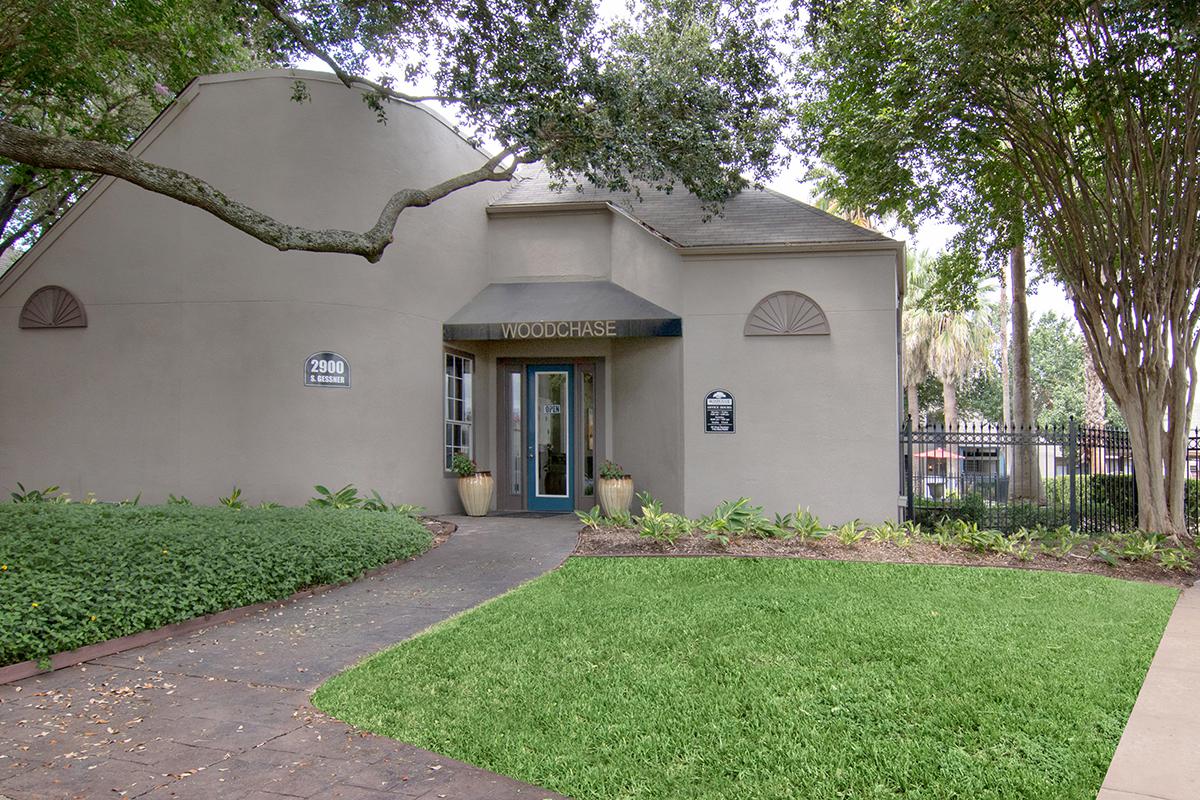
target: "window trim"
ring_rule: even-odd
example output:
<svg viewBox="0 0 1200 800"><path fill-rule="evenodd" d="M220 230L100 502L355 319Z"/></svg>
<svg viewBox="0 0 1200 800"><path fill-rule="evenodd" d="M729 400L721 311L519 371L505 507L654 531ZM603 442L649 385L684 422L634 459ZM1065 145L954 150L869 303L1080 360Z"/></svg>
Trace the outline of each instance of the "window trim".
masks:
<svg viewBox="0 0 1200 800"><path fill-rule="evenodd" d="M467 455L474 459L476 441L474 419L474 400L477 359L473 353L444 346L442 356L442 385L441 400L443 415L442 430L443 440L441 448L443 471L443 476L447 478L458 478L457 474L450 470L446 458L447 450L451 446L446 437L447 426L452 425L464 426L471 432ZM448 416L448 412L450 396L448 390L447 356L451 356L470 362L471 386L469 394L465 392L463 399L470 409L471 421L451 420Z"/></svg>

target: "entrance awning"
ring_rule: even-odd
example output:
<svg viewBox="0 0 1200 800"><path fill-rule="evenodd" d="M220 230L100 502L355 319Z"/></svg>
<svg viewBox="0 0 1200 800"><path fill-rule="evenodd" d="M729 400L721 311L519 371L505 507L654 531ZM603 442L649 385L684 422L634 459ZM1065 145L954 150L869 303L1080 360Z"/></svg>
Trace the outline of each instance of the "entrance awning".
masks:
<svg viewBox="0 0 1200 800"><path fill-rule="evenodd" d="M682 336L682 322L679 316L609 281L556 281L548 282L493 283L488 286L443 324L443 341L556 339L563 338L676 337Z"/></svg>

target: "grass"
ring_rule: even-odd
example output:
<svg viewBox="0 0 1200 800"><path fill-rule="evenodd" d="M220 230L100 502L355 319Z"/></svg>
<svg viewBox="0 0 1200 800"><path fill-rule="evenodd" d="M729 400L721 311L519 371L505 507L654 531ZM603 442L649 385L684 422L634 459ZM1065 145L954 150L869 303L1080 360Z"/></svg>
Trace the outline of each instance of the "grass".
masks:
<svg viewBox="0 0 1200 800"><path fill-rule="evenodd" d="M367 569L424 552L431 544L431 535L418 521L399 513L295 508L243 509L178 506L121 506L46 503L0 504L0 665L45 658L54 653L239 606L283 598L305 587L349 580Z"/></svg>
<svg viewBox="0 0 1200 800"><path fill-rule="evenodd" d="M842 798L1094 798L1177 595L1173 588L1081 575L990 569L772 559L573 559L557 571L365 661L323 685L313 699L318 708L353 724L583 800Z"/></svg>

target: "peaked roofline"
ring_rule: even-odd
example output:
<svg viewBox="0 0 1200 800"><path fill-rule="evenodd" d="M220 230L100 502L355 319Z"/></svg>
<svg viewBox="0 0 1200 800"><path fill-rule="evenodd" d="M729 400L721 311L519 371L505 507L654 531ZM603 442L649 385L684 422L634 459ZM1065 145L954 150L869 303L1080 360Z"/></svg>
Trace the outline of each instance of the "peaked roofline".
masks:
<svg viewBox="0 0 1200 800"><path fill-rule="evenodd" d="M163 133L197 96L203 86L253 80L280 79L315 81L346 87L332 72L305 69L269 68L242 72L217 73L198 76L192 79L134 140L125 150L132 155L139 156ZM120 179L112 176L101 175L96 177L80 199L50 225L34 245L14 260L0 277L0 297L4 296L19 279L56 240L111 186ZM491 156L466 137L448 120L434 109L419 103L389 98L387 102L420 110L444 126L459 139L486 158Z"/></svg>

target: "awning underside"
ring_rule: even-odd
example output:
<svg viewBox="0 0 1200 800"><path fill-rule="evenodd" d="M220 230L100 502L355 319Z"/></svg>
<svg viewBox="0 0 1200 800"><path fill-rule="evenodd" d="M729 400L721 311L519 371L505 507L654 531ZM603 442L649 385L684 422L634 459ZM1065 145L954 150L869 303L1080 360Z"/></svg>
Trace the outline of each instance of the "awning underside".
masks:
<svg viewBox="0 0 1200 800"><path fill-rule="evenodd" d="M443 324L444 341L537 339L546 338L608 338L682 335L682 322L679 316L609 281L560 281L546 282L495 283L488 286Z"/></svg>

